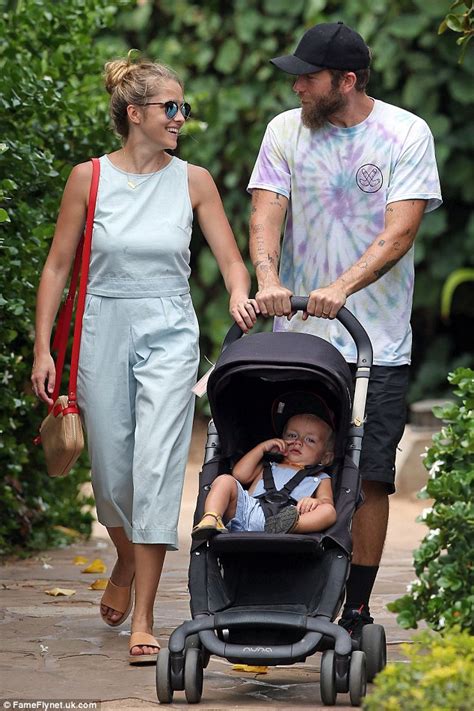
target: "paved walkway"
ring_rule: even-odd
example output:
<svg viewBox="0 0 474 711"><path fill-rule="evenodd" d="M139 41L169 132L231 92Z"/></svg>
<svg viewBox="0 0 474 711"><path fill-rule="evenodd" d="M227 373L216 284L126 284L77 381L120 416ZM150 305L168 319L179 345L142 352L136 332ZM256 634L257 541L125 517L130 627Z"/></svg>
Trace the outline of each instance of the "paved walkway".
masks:
<svg viewBox="0 0 474 711"><path fill-rule="evenodd" d="M127 638L130 630L129 622L116 629L104 626L98 614L98 602L102 593L88 589L90 584L98 575L81 574L82 566L73 565L74 556L83 555L90 561L101 557L110 573L114 563L113 551L98 524L90 542L80 542L63 549L49 551L32 559L8 563L0 569L0 593L1 597L0 630L2 645L0 653L0 699L24 699L101 700L101 710L157 708L154 667L133 667L128 664ZM202 709L297 709L322 708L319 693L319 672L320 655L316 654L303 664L272 668L263 676L234 671L226 660L213 658L205 672ZM414 576L411 566L412 552L424 534L424 527L414 521L426 502L393 496L387 545L372 601L371 608L378 621L385 626L388 640L389 660L399 660L399 641L410 639L411 633L397 627L394 616L386 610L386 603L402 594ZM187 578L189 535L197 488L197 476L202 462L205 433L201 425L195 431L186 482L180 529L181 550L167 557L155 610L156 632L162 647L176 626L189 617ZM43 591L55 587L76 589L73 597L50 597ZM183 708L186 704L183 692L175 692L174 701L170 708ZM350 709L348 696L339 694L337 704L338 709Z"/></svg>

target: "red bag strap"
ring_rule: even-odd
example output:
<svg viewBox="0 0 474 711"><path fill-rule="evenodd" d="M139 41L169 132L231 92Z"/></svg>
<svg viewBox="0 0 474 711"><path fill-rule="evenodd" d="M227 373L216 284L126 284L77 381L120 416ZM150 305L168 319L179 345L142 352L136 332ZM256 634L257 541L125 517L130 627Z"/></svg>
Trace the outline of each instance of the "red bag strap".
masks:
<svg viewBox="0 0 474 711"><path fill-rule="evenodd" d="M84 310L90 259L93 225L100 173L100 163L98 158L92 158L92 177L89 195L85 232L77 247L68 294L59 314L57 326L53 342L53 349L57 349L55 386L52 398L54 403L59 395L69 333L78 281L80 272L80 280L75 322L68 393L70 403L76 404L77 377L83 314Z"/></svg>

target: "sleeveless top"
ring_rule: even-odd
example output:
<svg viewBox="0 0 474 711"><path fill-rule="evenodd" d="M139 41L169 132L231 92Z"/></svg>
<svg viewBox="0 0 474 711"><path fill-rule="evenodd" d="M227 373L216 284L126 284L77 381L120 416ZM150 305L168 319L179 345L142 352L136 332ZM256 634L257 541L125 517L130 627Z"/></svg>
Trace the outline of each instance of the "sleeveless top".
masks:
<svg viewBox="0 0 474 711"><path fill-rule="evenodd" d="M305 477L295 488L290 495L297 501L304 497L311 497L323 479L327 479L331 478L328 474L321 472L318 475ZM289 480L295 475L297 470L293 468L272 462L271 467L276 490L282 489ZM256 497L265 492L263 478L257 482L255 489L251 495Z"/></svg>
<svg viewBox="0 0 474 711"><path fill-rule="evenodd" d="M174 296L189 293L190 257L190 243L192 230L193 212L189 193L187 163L174 156L164 168L154 173L136 175L127 173L113 165L108 156L100 157L100 178L94 222L91 257L87 292L94 295L118 298L133 298ZM129 178L137 186L133 190L128 184Z"/></svg>

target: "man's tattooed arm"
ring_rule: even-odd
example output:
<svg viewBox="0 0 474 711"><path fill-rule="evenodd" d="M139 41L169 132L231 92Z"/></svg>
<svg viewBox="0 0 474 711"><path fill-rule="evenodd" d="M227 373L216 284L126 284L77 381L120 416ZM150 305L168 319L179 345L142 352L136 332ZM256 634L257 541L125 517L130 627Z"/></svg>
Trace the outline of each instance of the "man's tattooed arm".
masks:
<svg viewBox="0 0 474 711"><path fill-rule="evenodd" d="M343 288L347 296L354 293L382 277L394 267L412 246L427 202L422 200L392 202L386 209L385 228L376 238L359 260L342 274L335 282Z"/></svg>

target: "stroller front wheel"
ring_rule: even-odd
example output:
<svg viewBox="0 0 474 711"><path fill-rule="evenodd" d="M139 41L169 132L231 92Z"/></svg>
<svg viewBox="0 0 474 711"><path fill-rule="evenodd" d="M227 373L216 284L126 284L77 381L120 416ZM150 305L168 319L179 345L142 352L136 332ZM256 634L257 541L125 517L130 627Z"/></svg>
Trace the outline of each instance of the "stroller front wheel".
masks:
<svg viewBox="0 0 474 711"><path fill-rule="evenodd" d="M324 651L321 659L320 678L320 693L322 703L326 706L331 706L335 705L337 696L336 685L335 654L334 649Z"/></svg>
<svg viewBox="0 0 474 711"><path fill-rule="evenodd" d="M162 704L170 704L173 699L173 690L171 684L170 654L167 648L159 651L156 667L156 686L158 701Z"/></svg>
<svg viewBox="0 0 474 711"><path fill-rule="evenodd" d="M353 706L360 706L362 700L366 694L367 684L366 661L366 657L364 652L358 650L353 652L352 651L349 670L349 692L351 704Z"/></svg>
<svg viewBox="0 0 474 711"><path fill-rule="evenodd" d="M184 672L184 687L186 700L190 704L199 703L202 697L203 683L203 673L202 654L200 649L194 647L190 647L185 651Z"/></svg>
<svg viewBox="0 0 474 711"><path fill-rule="evenodd" d="M366 653L367 671L367 681L372 682L374 678L386 665L386 640L385 631L382 625L373 624L369 624L362 627L361 646L361 650Z"/></svg>

